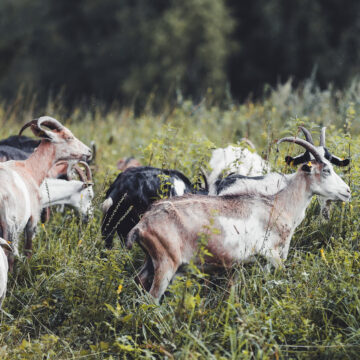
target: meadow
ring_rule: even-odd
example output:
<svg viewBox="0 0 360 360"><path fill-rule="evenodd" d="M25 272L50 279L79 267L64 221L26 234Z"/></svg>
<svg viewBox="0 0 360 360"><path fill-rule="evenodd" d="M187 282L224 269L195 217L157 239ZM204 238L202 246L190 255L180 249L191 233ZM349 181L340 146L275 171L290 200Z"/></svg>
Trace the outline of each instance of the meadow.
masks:
<svg viewBox="0 0 360 360"><path fill-rule="evenodd" d="M198 104L178 97L176 105L169 106L158 113L152 111L151 100L141 115L135 115L134 109L115 106L107 110L96 103L88 109L80 105L69 113L61 106L61 97L49 100L47 107L40 114L36 112L36 100L21 95L13 104L0 103L1 139L17 133L23 123L39 115L53 116L68 126L77 137L88 144L94 139L98 148L96 162L93 170L96 196L94 202L95 216L88 224L81 223L71 208L63 214L53 211L50 222L40 225L34 243L34 254L30 260L19 259L10 277L0 322L0 359L156 359L160 358L173 359L357 359L360 349L360 254L359 250L360 120L360 81L355 81L342 91L331 88L322 91L310 80L294 89L290 82L266 91L262 99L237 104L230 98L221 108L212 104L211 93ZM184 275L172 283L159 307L133 282L133 276L142 263L143 253L137 245L129 252L117 238L114 250L105 250L100 234L101 212L99 208L107 187L117 174L116 163L121 156L135 156L147 165L181 170L192 180L197 180L201 166L206 167L213 148L236 143L246 135L257 145L257 151L269 160L274 170L288 173L296 171L284 163L285 154L296 155L303 149L292 144L282 144L278 153L274 142L282 136L299 134L298 125L304 125L313 132L314 141L318 141L320 126L327 126L327 147L339 157L352 157L349 168L335 169L351 187L353 200L349 203L333 203L330 221L324 221L319 215L319 204L314 197L303 222L297 229L291 243L289 257L282 268L268 272L263 270L266 261L260 257L252 264L209 275L191 264Z"/></svg>

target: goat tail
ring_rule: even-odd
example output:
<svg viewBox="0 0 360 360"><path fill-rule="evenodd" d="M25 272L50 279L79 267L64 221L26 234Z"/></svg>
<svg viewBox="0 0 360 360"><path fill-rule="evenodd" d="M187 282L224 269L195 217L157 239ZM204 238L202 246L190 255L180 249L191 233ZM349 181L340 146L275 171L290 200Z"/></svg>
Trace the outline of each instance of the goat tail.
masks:
<svg viewBox="0 0 360 360"><path fill-rule="evenodd" d="M134 242L140 238L140 229L136 226L131 230L127 236L125 244L126 244L126 246L129 250L132 249Z"/></svg>
<svg viewBox="0 0 360 360"><path fill-rule="evenodd" d="M109 197L102 203L101 208L104 214L107 213L107 212L113 204L113 199L110 197Z"/></svg>

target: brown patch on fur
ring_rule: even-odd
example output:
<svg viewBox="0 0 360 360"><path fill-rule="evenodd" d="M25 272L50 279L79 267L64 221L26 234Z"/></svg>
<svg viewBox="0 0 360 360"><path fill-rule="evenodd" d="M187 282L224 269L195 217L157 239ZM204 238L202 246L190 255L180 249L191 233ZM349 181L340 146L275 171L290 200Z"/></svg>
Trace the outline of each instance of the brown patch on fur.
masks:
<svg viewBox="0 0 360 360"><path fill-rule="evenodd" d="M124 171L132 167L137 167L142 166L140 162L137 159L133 158L124 157L117 162L117 169L121 171Z"/></svg>

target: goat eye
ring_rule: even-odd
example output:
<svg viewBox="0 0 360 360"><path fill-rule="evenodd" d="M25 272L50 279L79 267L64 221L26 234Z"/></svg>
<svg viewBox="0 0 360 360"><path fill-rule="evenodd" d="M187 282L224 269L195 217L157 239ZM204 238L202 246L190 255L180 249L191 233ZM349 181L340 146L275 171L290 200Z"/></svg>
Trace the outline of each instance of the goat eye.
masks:
<svg viewBox="0 0 360 360"><path fill-rule="evenodd" d="M323 171L324 174L329 175L331 173L329 168L324 168Z"/></svg>

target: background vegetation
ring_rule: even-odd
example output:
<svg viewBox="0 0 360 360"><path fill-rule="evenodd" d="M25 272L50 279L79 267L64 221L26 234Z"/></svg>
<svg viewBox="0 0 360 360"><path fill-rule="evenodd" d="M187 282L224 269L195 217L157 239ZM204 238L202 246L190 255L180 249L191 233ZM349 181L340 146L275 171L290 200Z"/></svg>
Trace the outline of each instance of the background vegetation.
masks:
<svg viewBox="0 0 360 360"><path fill-rule="evenodd" d="M133 108L116 108L106 111L78 106L69 114L60 98L48 102L44 112L61 120L84 142L97 141L98 155L94 171L96 188L95 217L89 224L81 224L70 209L65 215L54 212L50 222L40 227L34 243L34 255L30 261L20 259L10 278L0 324L0 359L114 359L118 358L241 359L278 359L282 358L353 359L358 356L360 340L360 311L359 194L360 170L359 166L360 128L358 118L360 111L360 82L354 81L345 91L321 90L310 80L295 89L289 82L269 92L263 100L236 105L230 102L222 109L212 105L207 97L199 105L179 98L175 107L169 104L160 115L147 110L140 116L135 116ZM350 169L337 169L351 188L354 200L349 204L334 204L329 222L324 223L319 216L319 207L315 199L308 210L306 218L293 237L289 257L282 269L269 272L261 270L265 262L260 257L255 264L209 275L190 265L185 275L174 282L160 306L156 306L133 282L133 276L144 256L138 246L128 252L118 241L114 250L105 251L99 232L101 218L99 206L107 185L116 175L116 160L122 156L135 155L145 164L179 169L193 179L201 163L205 166L213 147L235 143L246 134L256 143L259 153L268 158L275 170L293 172L283 162L285 154L301 152L296 146L283 144L278 154L273 141L285 135L296 134L298 124L304 124L316 135L321 125L328 125L328 147L339 156L352 156ZM1 137L16 133L23 122L34 117L34 101L20 95L14 103L0 105Z"/></svg>
<svg viewBox="0 0 360 360"><path fill-rule="evenodd" d="M62 91L64 104L76 106L80 101L86 101L88 106L94 105L94 97L109 105L115 101L128 105L135 103L137 108L142 109L148 96L155 93L157 108L173 100L180 94L197 102L209 92L219 102L226 100L230 93L236 99L245 99L251 92L256 96L262 95L265 84L275 86L279 80L283 82L292 76L296 84L305 79L315 70L317 82L325 89L330 81L341 88L359 74L360 24L360 3L356 0L345 0L340 2L335 0L255 0L251 1L227 0L152 0L79 0L75 1L21 0L1 0L0 5L0 33L0 97L14 100L21 85L37 94L39 104L47 103L49 92L55 95Z"/></svg>

